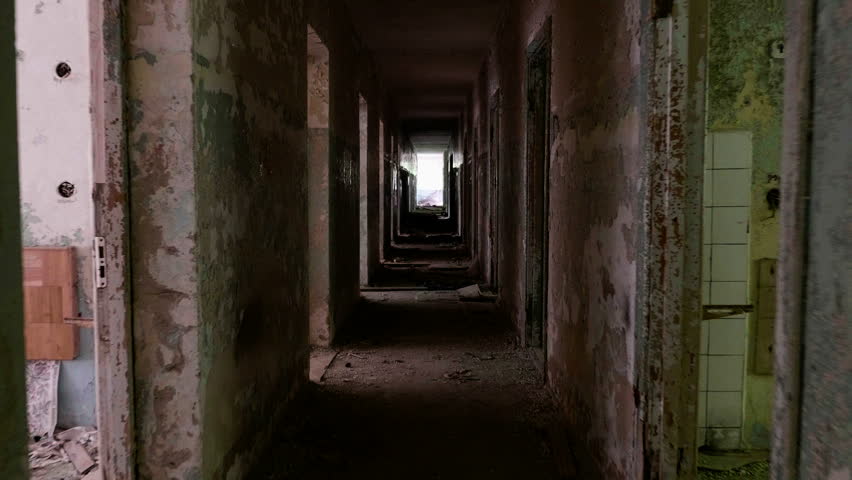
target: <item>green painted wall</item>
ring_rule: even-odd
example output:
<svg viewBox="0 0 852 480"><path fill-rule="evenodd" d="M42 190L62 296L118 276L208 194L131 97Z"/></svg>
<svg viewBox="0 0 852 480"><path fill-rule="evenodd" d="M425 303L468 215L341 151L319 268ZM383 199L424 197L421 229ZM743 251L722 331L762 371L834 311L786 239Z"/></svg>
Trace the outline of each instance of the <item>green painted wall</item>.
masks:
<svg viewBox="0 0 852 480"><path fill-rule="evenodd" d="M16 122L16 99L14 13L14 1L0 2L0 131L4 132L4 140L0 145L0 266L0 325L0 363L3 372L0 376L0 454L0 478L9 479L27 478L26 451L26 407L25 400L23 322L21 267L21 245Z"/></svg>
<svg viewBox="0 0 852 480"><path fill-rule="evenodd" d="M302 0L266 0L250 2L231 0L207 0L192 3L194 145L200 326L199 341L202 417L202 479L246 478L275 435L278 421L294 394L307 379L308 346L307 257L308 252L306 119L307 115L307 33Z"/></svg>
<svg viewBox="0 0 852 480"><path fill-rule="evenodd" d="M771 54L774 44L784 39L784 9L782 0L711 0L710 5L710 19L707 121L709 130L749 130L753 136L752 193L749 230L750 255L752 263L759 258L778 258L779 216L768 208L765 192L779 185L781 149L783 83L783 59L773 58ZM750 448L769 448L771 403L774 388L772 375L752 375L748 356L744 390L743 445ZM750 285L751 301L755 300L754 285ZM754 319L749 319L749 326L752 331Z"/></svg>

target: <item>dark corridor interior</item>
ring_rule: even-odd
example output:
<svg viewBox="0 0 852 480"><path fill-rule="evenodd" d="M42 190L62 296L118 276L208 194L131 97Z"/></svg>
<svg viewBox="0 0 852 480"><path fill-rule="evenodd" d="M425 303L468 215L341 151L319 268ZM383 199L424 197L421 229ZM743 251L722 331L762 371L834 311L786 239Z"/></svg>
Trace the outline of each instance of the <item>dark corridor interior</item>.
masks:
<svg viewBox="0 0 852 480"><path fill-rule="evenodd" d="M7 366L0 384L0 431L16 438L0 446L0 479L68 480L247 479L635 480L780 479L847 479L849 446L848 395L848 288L837 275L849 257L848 215L849 102L850 34L850 0L621 0L95 0L84 2L0 1L0 125L13 141L0 143L0 257L0 365Z"/></svg>
<svg viewBox="0 0 852 480"><path fill-rule="evenodd" d="M357 317L357 324L334 349L316 349L312 355L311 386L286 421L262 468L247 478L325 480L346 478L355 479L558 479L576 478L553 460L566 452L554 452L560 445L557 413L542 386L542 376L525 349L518 349L510 329L499 319L492 303L460 301L457 291L368 291Z"/></svg>
<svg viewBox="0 0 852 480"><path fill-rule="evenodd" d="M499 147L483 148L487 133L471 127L471 97L507 2L396 2L358 0L350 2L354 27L372 53L399 128L380 144L379 211L371 210L369 184L361 181L361 252L370 252L370 240L380 242L377 266L368 266L369 256L362 255L360 301L329 344L312 347L310 388L291 415L269 462L251 478L366 479L574 478L573 463L559 432L556 408L544 386L543 364L520 342L510 319L500 312L496 287L496 210L498 200L496 170L474 169L476 163L486 164L500 152ZM548 65L541 64L536 134L545 131ZM499 106L494 104L490 144L496 142ZM361 110L362 143L369 132L369 110ZM379 235L370 235L370 215L379 213ZM490 209L480 208L477 198L488 198ZM545 178L542 174L532 190L539 192ZM544 153L545 136L534 147ZM361 173L369 175L370 167L362 164Z"/></svg>

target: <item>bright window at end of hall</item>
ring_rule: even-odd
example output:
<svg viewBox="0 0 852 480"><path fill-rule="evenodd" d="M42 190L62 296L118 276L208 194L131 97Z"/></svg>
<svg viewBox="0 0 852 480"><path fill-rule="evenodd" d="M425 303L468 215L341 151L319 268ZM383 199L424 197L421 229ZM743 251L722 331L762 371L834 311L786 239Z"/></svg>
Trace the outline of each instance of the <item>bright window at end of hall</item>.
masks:
<svg viewBox="0 0 852 480"><path fill-rule="evenodd" d="M444 154L417 154L417 160L416 199L418 207L434 206L441 207L444 205Z"/></svg>

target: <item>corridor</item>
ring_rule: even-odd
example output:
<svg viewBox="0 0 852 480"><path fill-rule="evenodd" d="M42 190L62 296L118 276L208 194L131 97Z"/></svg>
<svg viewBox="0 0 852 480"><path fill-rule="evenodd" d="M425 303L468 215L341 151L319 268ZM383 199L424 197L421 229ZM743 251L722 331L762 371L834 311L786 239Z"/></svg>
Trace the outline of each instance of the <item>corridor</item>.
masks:
<svg viewBox="0 0 852 480"><path fill-rule="evenodd" d="M850 225L852 90L852 11L849 0L105 0L41 2L10 0L0 6L0 198L0 480L437 480L695 480L699 479L852 480L852 372L849 318Z"/></svg>
<svg viewBox="0 0 852 480"><path fill-rule="evenodd" d="M492 303L461 302L456 291L424 290L368 292L353 324L353 330L339 346L328 369L320 368L300 410L276 429L276 441L263 461L262 472L247 477L261 479L431 479L551 479L576 477L559 475L551 439L558 421L552 403L542 386L543 378L524 349L518 347L507 324L499 318ZM319 354L320 367L329 360L327 354Z"/></svg>

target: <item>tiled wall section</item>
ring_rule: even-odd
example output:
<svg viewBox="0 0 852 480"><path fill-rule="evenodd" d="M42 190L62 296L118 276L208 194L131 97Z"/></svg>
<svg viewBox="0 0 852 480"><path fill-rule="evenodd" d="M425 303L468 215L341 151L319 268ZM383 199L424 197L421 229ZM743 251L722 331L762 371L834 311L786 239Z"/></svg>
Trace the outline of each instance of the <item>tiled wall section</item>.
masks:
<svg viewBox="0 0 852 480"><path fill-rule="evenodd" d="M748 235L750 195L752 179L752 133L745 131L722 131L709 133L706 143L704 186L703 281L703 303L719 305L739 305L748 303L749 254ZM743 381L745 369L747 326L745 315L702 321L700 369L698 444L721 449L739 448L740 444L743 406Z"/></svg>

